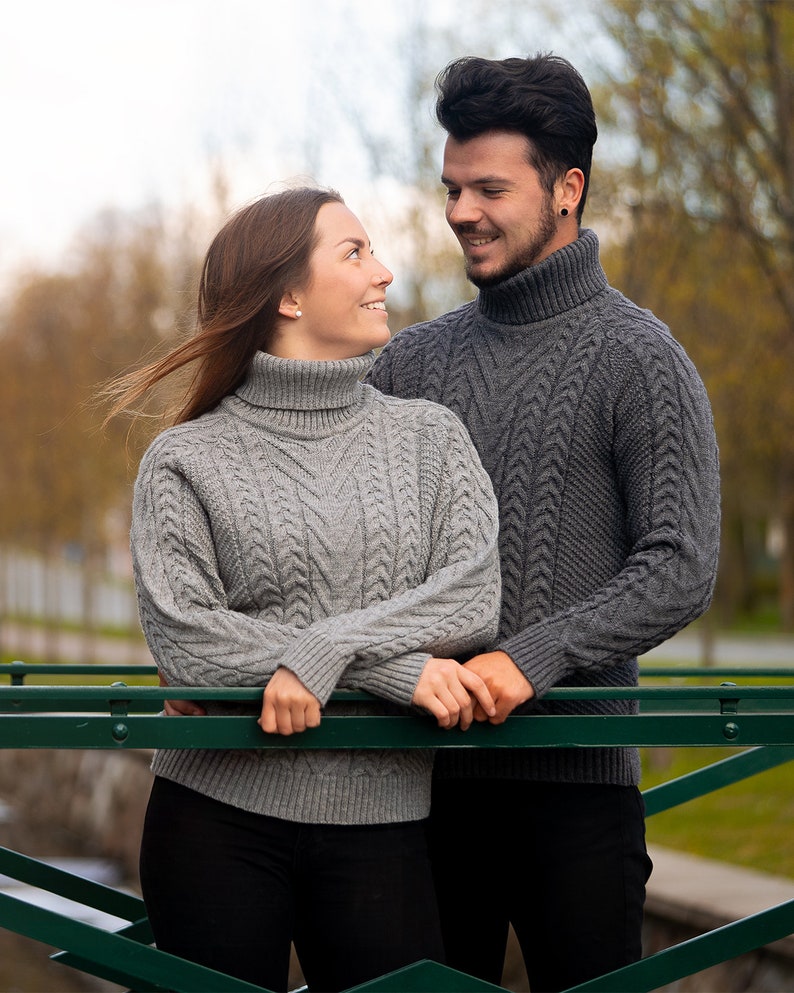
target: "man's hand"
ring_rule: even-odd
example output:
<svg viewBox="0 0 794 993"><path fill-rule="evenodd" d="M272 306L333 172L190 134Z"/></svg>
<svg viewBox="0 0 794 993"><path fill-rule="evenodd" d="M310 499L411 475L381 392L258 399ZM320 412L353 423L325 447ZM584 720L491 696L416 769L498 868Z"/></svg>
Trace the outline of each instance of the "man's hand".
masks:
<svg viewBox="0 0 794 993"><path fill-rule="evenodd" d="M439 726L447 729L458 725L464 732L472 724L475 706L488 715L496 714L494 701L484 681L476 673L465 668L453 659L430 658L423 669L412 698L412 703L429 711L437 720Z"/></svg>
<svg viewBox="0 0 794 993"><path fill-rule="evenodd" d="M321 706L318 698L307 689L296 675L284 667L279 667L271 678L264 692L262 710L258 723L265 733L288 735L301 732L307 728L320 726L321 718Z"/></svg>
<svg viewBox="0 0 794 993"><path fill-rule="evenodd" d="M167 716L205 716L207 712L203 706L196 702L189 700L164 700L164 710ZM159 686L168 686L168 683L162 673L159 673Z"/></svg>
<svg viewBox="0 0 794 993"><path fill-rule="evenodd" d="M464 664L464 668L478 675L483 681L490 692L495 704L495 712L491 713L477 703L474 708L474 720L481 722L488 721L493 724L503 723L512 711L518 706L534 697L534 688L508 654L500 650L475 656Z"/></svg>

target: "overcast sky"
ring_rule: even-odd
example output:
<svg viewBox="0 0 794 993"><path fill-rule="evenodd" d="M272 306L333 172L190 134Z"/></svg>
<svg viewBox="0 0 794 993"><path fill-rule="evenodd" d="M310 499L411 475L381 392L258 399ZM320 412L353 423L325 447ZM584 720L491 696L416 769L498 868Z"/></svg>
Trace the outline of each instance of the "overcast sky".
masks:
<svg viewBox="0 0 794 993"><path fill-rule="evenodd" d="M0 103L3 119L3 151L0 157L0 270L6 271L28 261L58 261L80 225L105 206L133 210L153 201L175 206L206 197L212 164L220 164L233 183L232 199L242 202L280 181L302 175L339 188L348 199L368 180L369 163L357 144L346 113L369 121L374 134L389 128L400 112L397 79L412 16L419 16L438 42L449 28L460 45L484 30L471 16L473 10L491 11L488 32L498 31L501 5L467 0L157 0L5 0L0 45ZM521 46L506 37L499 57L552 48L577 63L577 38L569 34L556 38L546 30ZM446 50L442 61L478 49L472 40L467 48Z"/></svg>

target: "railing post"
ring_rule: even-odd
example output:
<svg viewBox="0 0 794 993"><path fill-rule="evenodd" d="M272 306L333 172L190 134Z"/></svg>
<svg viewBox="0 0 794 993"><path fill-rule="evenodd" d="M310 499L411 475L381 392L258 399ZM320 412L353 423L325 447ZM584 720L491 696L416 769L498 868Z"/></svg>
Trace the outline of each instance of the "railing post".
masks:
<svg viewBox="0 0 794 993"><path fill-rule="evenodd" d="M127 699L110 699L110 712L111 716L119 716L127 718L129 714L129 707L130 701L128 697ZM120 721L113 724L111 731L112 736L114 740L120 743L128 738L129 730L128 724L123 721ZM127 684L122 681L118 681L111 684L111 688L127 688Z"/></svg>

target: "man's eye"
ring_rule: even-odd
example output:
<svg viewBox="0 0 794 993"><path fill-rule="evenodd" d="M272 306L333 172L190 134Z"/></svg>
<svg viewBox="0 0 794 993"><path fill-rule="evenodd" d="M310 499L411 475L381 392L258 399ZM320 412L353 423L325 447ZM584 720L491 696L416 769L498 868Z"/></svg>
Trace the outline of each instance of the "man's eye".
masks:
<svg viewBox="0 0 794 993"><path fill-rule="evenodd" d="M459 196L459 190L447 188L446 195L448 199L452 199Z"/></svg>
<svg viewBox="0 0 794 993"><path fill-rule="evenodd" d="M499 189L486 188L483 191L484 194L490 196L494 196L502 194L505 190Z"/></svg>

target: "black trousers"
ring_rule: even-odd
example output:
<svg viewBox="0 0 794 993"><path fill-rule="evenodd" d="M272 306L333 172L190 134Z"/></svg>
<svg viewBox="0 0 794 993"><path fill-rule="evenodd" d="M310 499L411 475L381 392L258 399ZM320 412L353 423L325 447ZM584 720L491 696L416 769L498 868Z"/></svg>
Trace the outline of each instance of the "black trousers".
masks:
<svg viewBox="0 0 794 993"><path fill-rule="evenodd" d="M477 780L435 782L431 815L431 849L448 966L500 985L510 922L520 942L532 993L548 993L563 990L639 959L645 887L652 867L645 848L644 801L635 787Z"/></svg>
<svg viewBox="0 0 794 993"><path fill-rule="evenodd" d="M145 820L140 861L142 889L158 948L276 991L287 990L290 946L293 940L310 991L339 991L425 958L444 960L428 852L425 822L355 826L299 824L243 811L158 777L154 783Z"/></svg>

